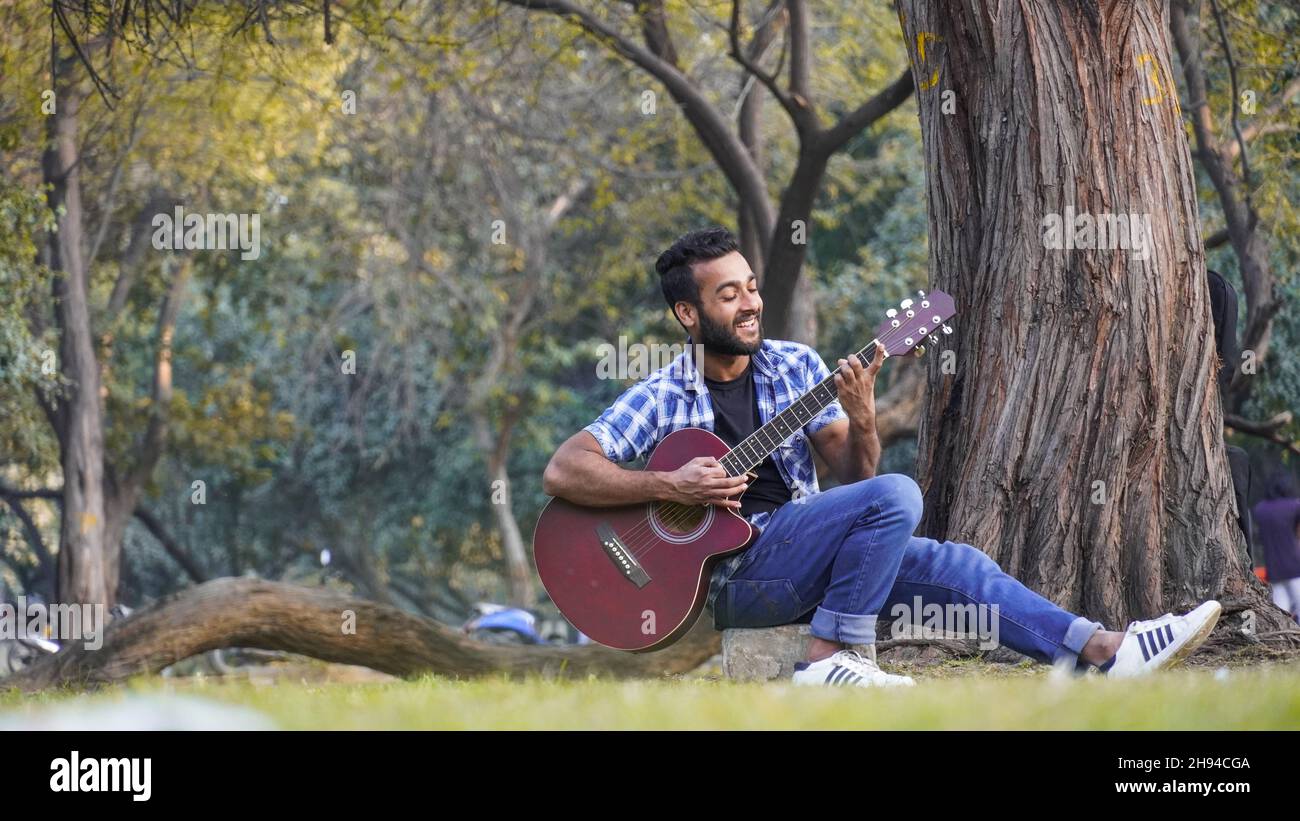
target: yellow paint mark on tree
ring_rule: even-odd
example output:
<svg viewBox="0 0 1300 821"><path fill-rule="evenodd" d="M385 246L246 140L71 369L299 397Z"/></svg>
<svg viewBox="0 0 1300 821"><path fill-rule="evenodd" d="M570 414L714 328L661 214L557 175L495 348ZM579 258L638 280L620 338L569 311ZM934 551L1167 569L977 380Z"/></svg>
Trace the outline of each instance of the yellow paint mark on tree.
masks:
<svg viewBox="0 0 1300 821"><path fill-rule="evenodd" d="M1155 97L1146 97L1141 101L1148 106L1164 102L1164 90L1161 84L1159 74L1159 64L1151 53L1144 53L1137 56L1137 65L1139 69L1145 64L1150 64L1147 74L1156 93Z"/></svg>
<svg viewBox="0 0 1300 821"><path fill-rule="evenodd" d="M918 66L923 69L926 67L926 41L936 43L942 40L940 36L931 32L921 31L916 34L916 47ZM923 91L934 87L938 82L939 70L936 66L928 79L922 79L917 86Z"/></svg>

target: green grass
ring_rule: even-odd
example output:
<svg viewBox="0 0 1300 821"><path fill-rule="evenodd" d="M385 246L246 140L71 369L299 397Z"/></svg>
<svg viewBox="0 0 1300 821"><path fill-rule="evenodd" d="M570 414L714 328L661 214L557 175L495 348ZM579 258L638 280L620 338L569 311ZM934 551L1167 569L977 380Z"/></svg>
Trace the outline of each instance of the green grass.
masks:
<svg viewBox="0 0 1300 821"><path fill-rule="evenodd" d="M246 681L145 678L87 696L0 694L0 720L21 712L49 709L71 697L80 703L102 703L135 694L181 693L252 707L286 729L1118 729L1300 729L1300 663L1235 667L1223 678L1206 668L1182 669L1135 681L1112 681L1101 678L1055 680L1045 668L956 662L915 672L918 686L904 690L826 689L797 687L786 683L744 684L704 677L654 681L511 681L501 678L466 680L429 676L416 680L356 684L277 680L273 686Z"/></svg>

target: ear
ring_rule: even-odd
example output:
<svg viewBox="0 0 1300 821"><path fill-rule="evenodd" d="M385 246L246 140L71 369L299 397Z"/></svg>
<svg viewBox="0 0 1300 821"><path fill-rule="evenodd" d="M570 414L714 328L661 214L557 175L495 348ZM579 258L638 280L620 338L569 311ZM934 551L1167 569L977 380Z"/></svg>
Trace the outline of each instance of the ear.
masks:
<svg viewBox="0 0 1300 821"><path fill-rule="evenodd" d="M685 326L689 326L695 324L698 318L695 306L689 302L683 300L677 302L673 307L674 313L679 322Z"/></svg>

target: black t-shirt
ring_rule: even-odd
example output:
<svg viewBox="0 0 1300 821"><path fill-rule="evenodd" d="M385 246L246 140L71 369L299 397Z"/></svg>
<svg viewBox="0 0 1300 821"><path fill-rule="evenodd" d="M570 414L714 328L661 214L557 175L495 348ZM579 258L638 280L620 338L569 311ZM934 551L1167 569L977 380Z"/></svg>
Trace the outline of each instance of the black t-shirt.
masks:
<svg viewBox="0 0 1300 821"><path fill-rule="evenodd" d="M761 425L753 378L752 360L741 377L725 382L720 382L704 377L712 402L714 417L714 433L733 448ZM792 494L779 473L772 456L768 456L755 471L758 478L749 487L741 498L741 515L748 517L757 512L773 510L792 499Z"/></svg>

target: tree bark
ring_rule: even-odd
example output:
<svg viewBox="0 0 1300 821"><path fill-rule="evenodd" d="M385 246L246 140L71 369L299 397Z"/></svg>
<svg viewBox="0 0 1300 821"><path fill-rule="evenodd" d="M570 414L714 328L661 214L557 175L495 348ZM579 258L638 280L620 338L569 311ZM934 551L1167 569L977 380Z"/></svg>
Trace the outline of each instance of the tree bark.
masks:
<svg viewBox="0 0 1300 821"><path fill-rule="evenodd" d="M30 693L52 687L90 688L144 674L155 674L173 663L215 649L236 647L292 652L331 662L360 665L404 678L428 673L470 677L504 673L516 678L531 674L580 679L592 674L621 678L682 674L699 666L721 650L721 636L703 619L675 645L659 653L631 654L598 646L494 646L473 641L457 630L395 608L321 588L311 588L246 578L222 578L185 590L107 625L101 648L87 651L82 641L70 642L64 649L1 681L0 686Z"/></svg>
<svg viewBox="0 0 1300 821"><path fill-rule="evenodd" d="M887 390L877 396L876 411L876 428L882 451L898 441L916 436L925 398L926 381L923 366L910 357L901 357L893 365Z"/></svg>
<svg viewBox="0 0 1300 821"><path fill-rule="evenodd" d="M1190 152L1171 82L1167 6L1154 0L1000 3L989 0L903 0L898 7L908 43L926 43L927 55L915 63L929 198L931 279L955 297L957 373L943 374L941 355L929 358L930 389L918 444L918 473L926 490L925 534L972 543L986 551L1009 573L1057 603L1115 627L1214 597L1246 601L1264 625L1284 625L1251 572L1239 528L1224 445L1208 293ZM1067 210L1096 215L1145 215L1153 248L1146 259L1129 249L1050 249L1044 219ZM949 89L955 112L942 110Z"/></svg>
<svg viewBox="0 0 1300 821"><path fill-rule="evenodd" d="M82 92L73 72L79 70L75 58L58 58L56 49L54 76L55 111L49 118L43 168L49 206L57 215L57 230L47 238L47 262L57 274L53 288L55 319L61 335L59 366L67 384L54 415L60 446L64 479L57 598L62 602L114 604L114 591L109 589L105 561L104 443L100 383L88 302L89 286L83 251L85 237L80 182L78 115Z"/></svg>

